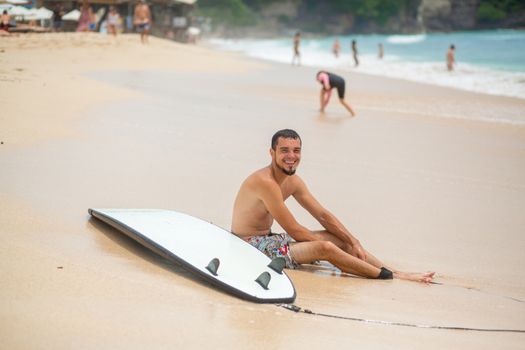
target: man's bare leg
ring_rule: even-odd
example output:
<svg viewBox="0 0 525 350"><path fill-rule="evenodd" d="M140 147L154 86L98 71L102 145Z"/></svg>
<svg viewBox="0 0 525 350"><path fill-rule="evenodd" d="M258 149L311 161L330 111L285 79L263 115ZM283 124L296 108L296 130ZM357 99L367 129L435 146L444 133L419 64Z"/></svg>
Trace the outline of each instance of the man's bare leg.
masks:
<svg viewBox="0 0 525 350"><path fill-rule="evenodd" d="M338 247L337 245L330 241L315 241L311 242L301 242L290 244L290 251L293 258L298 264L310 263L316 260L324 260L328 261L343 271L349 273L368 278L378 278L380 271L380 269L347 253Z"/></svg>
<svg viewBox="0 0 525 350"><path fill-rule="evenodd" d="M413 273L403 272L385 265L377 258L366 250L366 261L360 260L352 255L352 247L348 244L342 241L335 235L325 230L321 231L315 231L314 234L318 235L322 240L331 242L345 253L355 259L359 262L363 262L376 268L376 269L373 275L365 275L349 271L346 271L335 263L328 259L316 258L302 262L296 261L299 263L308 263L315 260L327 260L342 270L342 271L358 275L365 277L374 278L378 276L381 267L385 267L393 272L395 278L423 282L427 283L432 281L435 273L434 272L418 273ZM370 272L372 270L366 269Z"/></svg>

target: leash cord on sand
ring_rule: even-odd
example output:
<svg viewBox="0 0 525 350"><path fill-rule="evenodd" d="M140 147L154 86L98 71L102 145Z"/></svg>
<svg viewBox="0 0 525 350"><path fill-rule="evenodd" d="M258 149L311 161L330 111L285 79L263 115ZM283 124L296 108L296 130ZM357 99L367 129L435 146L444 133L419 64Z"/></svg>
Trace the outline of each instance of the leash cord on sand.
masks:
<svg viewBox="0 0 525 350"><path fill-rule="evenodd" d="M511 300L517 302L521 303L525 303L525 301L520 299L508 296L489 292L478 288L455 285L432 281L433 282L429 282L430 284L446 286L451 287L453 287L465 289L470 291L474 291L489 295Z"/></svg>
<svg viewBox="0 0 525 350"><path fill-rule="evenodd" d="M441 326L431 325L415 324L400 322L376 320L352 317L341 316L321 313L314 312L308 309L305 309L293 304L276 304L278 306L297 313L303 313L312 315L353 321L360 322L394 326L398 326L420 328L432 329L455 330L467 331L490 332L524 333L525 333L525 330L515 329L503 329L481 328L462 327L450 326Z"/></svg>

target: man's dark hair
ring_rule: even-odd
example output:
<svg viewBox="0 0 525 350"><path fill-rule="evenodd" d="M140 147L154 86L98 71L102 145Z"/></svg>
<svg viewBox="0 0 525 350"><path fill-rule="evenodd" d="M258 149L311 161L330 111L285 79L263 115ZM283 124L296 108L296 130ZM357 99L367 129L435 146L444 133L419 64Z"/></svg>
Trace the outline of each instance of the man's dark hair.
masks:
<svg viewBox="0 0 525 350"><path fill-rule="evenodd" d="M301 143L302 145L302 141L300 137L296 131L289 129L278 130L272 137L271 146L274 151L275 149L279 138L287 138L298 139Z"/></svg>

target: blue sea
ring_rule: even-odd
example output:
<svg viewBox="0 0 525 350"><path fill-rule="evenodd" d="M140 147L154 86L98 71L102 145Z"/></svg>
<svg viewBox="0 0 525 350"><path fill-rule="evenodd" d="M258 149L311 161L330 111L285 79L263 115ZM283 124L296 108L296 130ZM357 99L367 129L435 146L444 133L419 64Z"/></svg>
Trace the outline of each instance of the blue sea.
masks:
<svg viewBox="0 0 525 350"><path fill-rule="evenodd" d="M312 38L304 37L301 42L301 53L303 65L354 71L403 79L456 88L471 91L525 99L525 30L493 30L480 31L407 35L355 35ZM259 39L212 39L211 43L224 49L237 51L253 57L284 63L291 63L292 55L292 38L287 38L263 40ZM447 71L445 60L446 52L452 43L456 48L456 66L453 72ZM357 41L360 63L358 67L354 67L350 46L353 39ZM332 46L336 37L341 43L341 53L338 59L332 53ZM378 46L381 42L384 47L384 59L378 59Z"/></svg>

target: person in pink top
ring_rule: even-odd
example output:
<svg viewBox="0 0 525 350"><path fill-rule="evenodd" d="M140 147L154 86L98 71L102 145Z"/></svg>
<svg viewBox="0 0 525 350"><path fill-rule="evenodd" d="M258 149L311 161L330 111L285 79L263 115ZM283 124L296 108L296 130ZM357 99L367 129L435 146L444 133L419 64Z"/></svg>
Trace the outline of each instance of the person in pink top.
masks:
<svg viewBox="0 0 525 350"><path fill-rule="evenodd" d="M342 77L335 74L324 71L319 71L316 76L317 80L322 86L320 97L320 111L324 113L325 108L329 101L332 93L332 89L336 88L337 90L340 103L350 112L352 116L357 116L350 104L346 102L344 98L345 90L345 81Z"/></svg>
<svg viewBox="0 0 525 350"><path fill-rule="evenodd" d="M88 0L83 0L80 12L80 16L77 27L76 31L79 32L87 32L91 30L90 28L90 24L92 23L93 12L89 4Z"/></svg>

